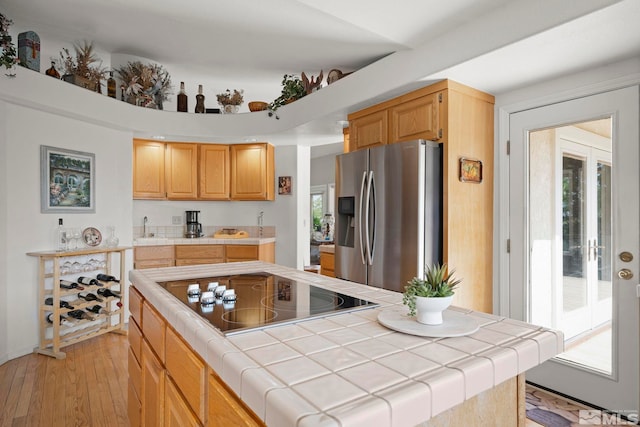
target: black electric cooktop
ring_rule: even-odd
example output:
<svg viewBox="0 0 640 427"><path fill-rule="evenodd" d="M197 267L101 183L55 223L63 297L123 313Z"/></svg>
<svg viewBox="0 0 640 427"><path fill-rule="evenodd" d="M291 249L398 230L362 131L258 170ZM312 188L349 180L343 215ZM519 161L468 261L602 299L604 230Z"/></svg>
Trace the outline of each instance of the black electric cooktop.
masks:
<svg viewBox="0 0 640 427"><path fill-rule="evenodd" d="M250 274L219 276L175 281L157 282L195 312L208 321L225 335L228 335L305 319L309 319L374 307L378 304L318 287L307 282L295 280L267 273L254 273ZM226 288L226 296L221 296Z"/></svg>

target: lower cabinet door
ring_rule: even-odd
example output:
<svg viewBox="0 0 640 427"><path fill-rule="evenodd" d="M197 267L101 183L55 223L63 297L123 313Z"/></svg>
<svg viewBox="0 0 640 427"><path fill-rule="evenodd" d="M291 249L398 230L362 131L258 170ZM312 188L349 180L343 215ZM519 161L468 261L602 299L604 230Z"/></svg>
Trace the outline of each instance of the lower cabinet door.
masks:
<svg viewBox="0 0 640 427"><path fill-rule="evenodd" d="M183 399L173 381L167 377L165 391L165 403L164 426L167 427L178 427L201 426L198 419L191 411L189 407Z"/></svg>
<svg viewBox="0 0 640 427"><path fill-rule="evenodd" d="M252 427L265 426L249 409L245 409L243 405L234 394L226 388L216 376L210 373L208 376L208 412L207 427L245 426Z"/></svg>
<svg viewBox="0 0 640 427"><path fill-rule="evenodd" d="M153 352L146 340L143 340L142 349L142 392L141 401L143 410L142 413L142 426L163 426L164 403L165 371L162 365Z"/></svg>
<svg viewBox="0 0 640 427"><path fill-rule="evenodd" d="M141 404L139 398L134 389L133 384L129 380L128 391L128 414L129 422L131 427L141 427Z"/></svg>

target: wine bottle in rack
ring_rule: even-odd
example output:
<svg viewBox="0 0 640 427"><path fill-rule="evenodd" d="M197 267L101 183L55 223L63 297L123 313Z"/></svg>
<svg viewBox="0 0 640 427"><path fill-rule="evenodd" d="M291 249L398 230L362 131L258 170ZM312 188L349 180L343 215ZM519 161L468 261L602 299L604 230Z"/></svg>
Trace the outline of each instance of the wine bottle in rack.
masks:
<svg viewBox="0 0 640 427"><path fill-rule="evenodd" d="M64 316L60 315L59 318L59 324L67 326L67 325L71 325L71 322ZM46 318L47 322L51 324L53 324L53 313L49 313Z"/></svg>
<svg viewBox="0 0 640 427"><path fill-rule="evenodd" d="M112 313L106 309L106 308L99 305L94 305L94 306L86 308L87 311L97 314L105 314L107 315Z"/></svg>
<svg viewBox="0 0 640 427"><path fill-rule="evenodd" d="M60 308L73 309L74 309L74 307L70 305L67 301L61 300L60 299L59 304ZM49 297L45 299L45 305L53 305L53 298L51 297Z"/></svg>
<svg viewBox="0 0 640 427"><path fill-rule="evenodd" d="M77 283L70 281L61 279L60 282L60 287L64 289L73 289L82 290L85 288L81 286L80 287Z"/></svg>
<svg viewBox="0 0 640 427"><path fill-rule="evenodd" d="M105 282L113 282L120 283L120 280L111 275L103 274L99 274L96 276L97 280Z"/></svg>
<svg viewBox="0 0 640 427"><path fill-rule="evenodd" d="M85 311L81 310L75 310L68 312L68 315L74 318L79 320L84 319L93 321L95 318Z"/></svg>
<svg viewBox="0 0 640 427"><path fill-rule="evenodd" d="M98 295L102 296L106 298L111 297L121 298L121 296L119 292L113 291L107 288L100 288L102 289L98 289Z"/></svg>
<svg viewBox="0 0 640 427"><path fill-rule="evenodd" d="M80 283L90 286L103 286L98 280L83 276L81 276L76 280Z"/></svg>
<svg viewBox="0 0 640 427"><path fill-rule="evenodd" d="M78 294L78 297L81 298L85 299L87 301L94 301L101 302L104 300L92 293L88 293L86 294Z"/></svg>

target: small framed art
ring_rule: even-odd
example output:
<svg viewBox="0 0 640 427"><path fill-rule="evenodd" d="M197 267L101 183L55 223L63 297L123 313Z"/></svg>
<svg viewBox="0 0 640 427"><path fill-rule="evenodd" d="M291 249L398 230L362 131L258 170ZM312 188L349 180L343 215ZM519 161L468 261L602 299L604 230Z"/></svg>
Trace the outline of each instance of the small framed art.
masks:
<svg viewBox="0 0 640 427"><path fill-rule="evenodd" d="M461 182L480 183L482 182L482 161L475 159L463 158L465 157L459 159L459 179Z"/></svg>

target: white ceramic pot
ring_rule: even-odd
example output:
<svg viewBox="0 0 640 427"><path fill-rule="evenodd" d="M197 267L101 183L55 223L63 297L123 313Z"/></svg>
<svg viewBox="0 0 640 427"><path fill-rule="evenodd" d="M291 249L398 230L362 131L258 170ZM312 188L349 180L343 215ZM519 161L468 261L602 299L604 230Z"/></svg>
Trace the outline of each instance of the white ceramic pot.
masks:
<svg viewBox="0 0 640 427"><path fill-rule="evenodd" d="M430 325L438 325L443 323L442 312L451 305L454 296L444 297L418 297L416 299L416 318L419 323Z"/></svg>

